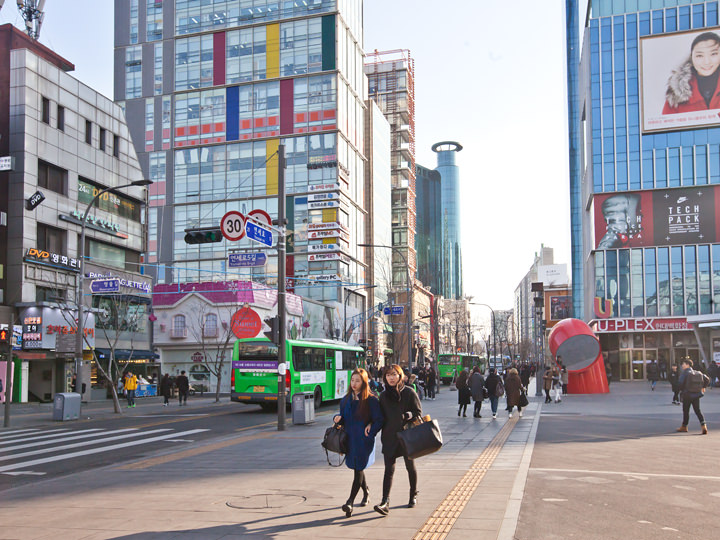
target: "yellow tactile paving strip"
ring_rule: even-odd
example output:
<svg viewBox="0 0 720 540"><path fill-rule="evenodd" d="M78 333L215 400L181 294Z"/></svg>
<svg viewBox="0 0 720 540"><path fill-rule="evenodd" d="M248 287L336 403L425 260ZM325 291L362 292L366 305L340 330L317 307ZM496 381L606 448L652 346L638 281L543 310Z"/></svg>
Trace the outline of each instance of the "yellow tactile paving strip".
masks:
<svg viewBox="0 0 720 540"><path fill-rule="evenodd" d="M414 536L412 540L444 540L449 533L488 470L496 458L517 422L517 417L509 420L492 440L486 448L448 495L440 504Z"/></svg>

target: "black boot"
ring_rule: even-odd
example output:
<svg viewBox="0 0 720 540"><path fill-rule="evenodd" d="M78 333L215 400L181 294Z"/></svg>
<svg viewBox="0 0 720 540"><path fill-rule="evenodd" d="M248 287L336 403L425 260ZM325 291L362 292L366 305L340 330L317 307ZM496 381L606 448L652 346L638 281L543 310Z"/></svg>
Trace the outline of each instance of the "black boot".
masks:
<svg viewBox="0 0 720 540"><path fill-rule="evenodd" d="M387 498L383 498L380 504L375 506L374 505L374 510L384 516L388 515L389 513L389 499Z"/></svg>
<svg viewBox="0 0 720 540"><path fill-rule="evenodd" d="M351 517L353 510L353 506L352 501L348 500L342 507L342 509L345 513L347 518Z"/></svg>
<svg viewBox="0 0 720 540"><path fill-rule="evenodd" d="M417 503L417 499L418 491L414 490L411 490L408 504L408 508L413 508L415 507Z"/></svg>
<svg viewBox="0 0 720 540"><path fill-rule="evenodd" d="M366 507L369 501L369 489L364 487L363 492L363 497L361 501L358 505L360 507Z"/></svg>

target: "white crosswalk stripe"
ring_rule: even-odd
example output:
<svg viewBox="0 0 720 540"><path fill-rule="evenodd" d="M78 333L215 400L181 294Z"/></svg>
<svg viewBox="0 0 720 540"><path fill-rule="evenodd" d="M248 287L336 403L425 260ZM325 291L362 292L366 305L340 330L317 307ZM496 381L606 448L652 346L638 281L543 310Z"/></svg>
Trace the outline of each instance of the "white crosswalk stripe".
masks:
<svg viewBox="0 0 720 540"><path fill-rule="evenodd" d="M0 436L0 441L3 441L12 439L21 438L27 436L52 433L57 432L65 432L70 431L69 428L60 428L62 429L57 429L42 431L38 429L26 430L21 430L25 433L18 431L13 434L4 435Z"/></svg>
<svg viewBox="0 0 720 540"><path fill-rule="evenodd" d="M20 470L25 474L34 474L43 470L40 465L126 448L159 442L168 442L204 432L209 429L194 429L183 431L177 431L171 428L163 428L147 430L129 428L110 431L95 429L64 430L58 434L57 430L35 431L27 434L32 436L5 441L0 444L0 474L16 474L11 472ZM37 457L28 460L32 455ZM54 435L46 435L52 431ZM68 450L81 449L76 451Z"/></svg>

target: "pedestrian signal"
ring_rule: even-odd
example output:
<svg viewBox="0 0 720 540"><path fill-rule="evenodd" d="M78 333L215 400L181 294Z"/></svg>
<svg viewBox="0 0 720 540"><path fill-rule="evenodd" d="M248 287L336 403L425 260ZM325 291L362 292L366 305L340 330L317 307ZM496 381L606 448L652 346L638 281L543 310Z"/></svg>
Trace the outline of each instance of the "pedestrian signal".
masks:
<svg viewBox="0 0 720 540"><path fill-rule="evenodd" d="M0 329L0 343L5 344L9 342L9 331L6 329Z"/></svg>

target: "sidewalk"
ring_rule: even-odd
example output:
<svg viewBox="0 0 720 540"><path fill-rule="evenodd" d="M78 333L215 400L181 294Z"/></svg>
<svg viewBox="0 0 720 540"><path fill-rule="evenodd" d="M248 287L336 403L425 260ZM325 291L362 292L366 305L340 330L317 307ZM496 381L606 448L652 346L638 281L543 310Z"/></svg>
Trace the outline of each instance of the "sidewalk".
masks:
<svg viewBox="0 0 720 540"><path fill-rule="evenodd" d="M0 538L37 539L61 538L208 539L286 538L387 539L435 538L466 539L470 533L474 539L512 538L516 523L529 456L525 446L537 427L538 405L533 399L523 419L509 419L501 404L497 421L492 419L486 401L481 419L457 417L457 393L443 387L436 401L423 401L423 411L440 420L445 444L440 452L417 460L420 496L417 508L406 508L409 491L407 477L402 461L397 464L389 517L381 517L371 507L379 502L383 471L378 439L377 462L366 471L371 491L371 503L347 519L339 508L347 498L353 475L348 468L328 468L320 443L331 413L325 411L313 425L291 426L284 433L268 428L246 430L232 438L214 439L209 444L193 445L175 453L155 454L136 462L94 470L59 479L44 481L3 492L4 503L0 511ZM419 534L433 528L444 531L441 535ZM41 523L34 516L44 516Z"/></svg>

